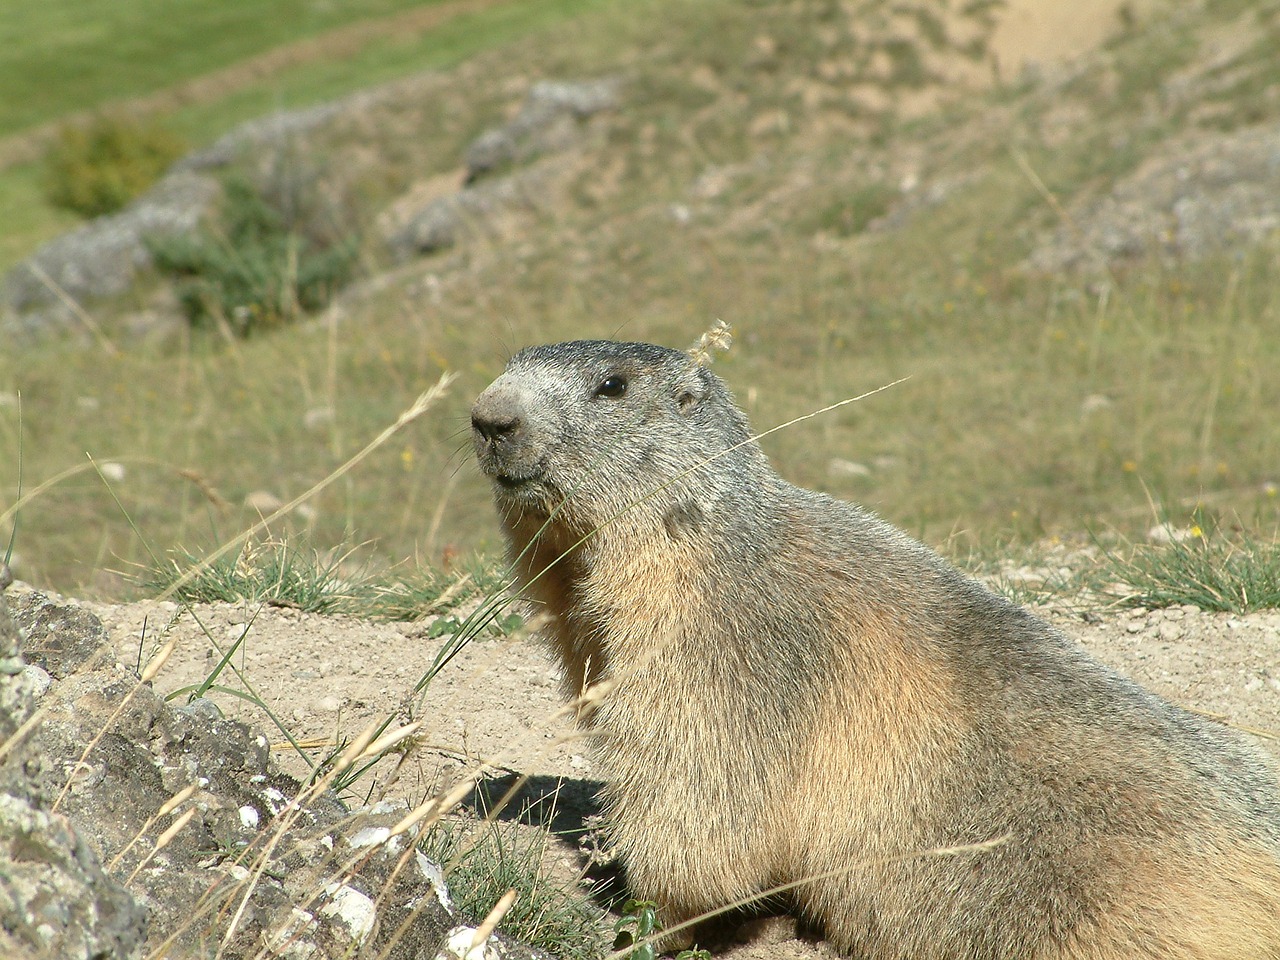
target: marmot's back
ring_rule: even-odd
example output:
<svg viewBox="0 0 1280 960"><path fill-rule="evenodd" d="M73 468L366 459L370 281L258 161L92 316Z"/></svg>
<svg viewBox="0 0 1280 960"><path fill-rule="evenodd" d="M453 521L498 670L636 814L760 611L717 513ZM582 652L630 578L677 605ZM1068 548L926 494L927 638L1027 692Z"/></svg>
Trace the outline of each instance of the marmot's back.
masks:
<svg viewBox="0 0 1280 960"><path fill-rule="evenodd" d="M657 901L668 926L778 885L793 884L794 906L843 948L870 958L1280 958L1280 790L1267 764L1232 734L1166 703L1103 667L1043 622L984 590L922 546L859 508L791 486L772 472L720 380L682 354L649 345L586 341L523 350L472 408L477 454L493 486L520 585L552 616L547 636L564 664L567 694L609 681L590 720L609 779L605 798L614 839L636 896Z"/></svg>

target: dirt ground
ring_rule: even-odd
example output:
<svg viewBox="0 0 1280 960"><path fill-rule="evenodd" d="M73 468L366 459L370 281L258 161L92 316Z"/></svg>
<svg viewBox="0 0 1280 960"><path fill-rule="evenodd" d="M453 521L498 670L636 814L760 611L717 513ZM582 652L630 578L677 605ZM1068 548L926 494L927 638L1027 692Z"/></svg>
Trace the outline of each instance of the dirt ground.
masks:
<svg viewBox="0 0 1280 960"><path fill-rule="evenodd" d="M563 715L555 667L535 640L522 636L474 641L436 678L420 702L410 694L414 683L429 667L441 644L422 623L377 624L348 618L304 614L292 609L238 605L201 605L186 613L172 603L88 604L103 620L123 661L145 660L167 626L180 637L179 647L156 682L163 692L201 681L218 657L214 642L223 647L249 631L235 661L258 694L301 741L328 741L355 734L367 723L397 711L426 721L424 744L397 773L387 764L360 786L377 796L416 801L457 775L459 767L483 759L500 768L531 776L535 792L561 791L587 806L598 776L587 745L575 735L571 720ZM1125 611L1087 615L1049 608L1039 611L1101 659L1177 703L1222 718L1280 757L1280 611L1243 616L1177 608L1157 611ZM831 956L822 944L798 939L789 924L764 925L752 942L716 955L737 960ZM257 708L234 696L216 694L224 713L272 729ZM579 871L577 843L560 843L554 854L565 876ZM284 767L302 774L304 765L282 744L276 753Z"/></svg>

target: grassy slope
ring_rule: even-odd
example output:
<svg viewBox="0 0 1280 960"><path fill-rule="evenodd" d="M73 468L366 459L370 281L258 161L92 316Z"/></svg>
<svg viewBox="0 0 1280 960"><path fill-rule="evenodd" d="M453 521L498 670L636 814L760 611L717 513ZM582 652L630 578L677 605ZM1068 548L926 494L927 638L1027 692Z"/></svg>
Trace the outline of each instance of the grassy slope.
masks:
<svg viewBox="0 0 1280 960"><path fill-rule="evenodd" d="M128 0L79 0L74 4L51 4L37 0L11 0L0 6L0 35L22 41L5 45L0 57L0 88L7 92L0 104L0 136L6 136L59 116L150 93L276 47L354 22L419 7L438 5L442 0L342 0L320 4L309 0L280 0L266 5L260 0Z"/></svg>
<svg viewBox="0 0 1280 960"><path fill-rule="evenodd" d="M206 144L239 122L273 111L311 104L416 71L446 67L475 54L581 13L611 0L382 0L371 3L314 4L299 0L273 5L267 18L261 0L192 3L181 18L159 14L150 0L127 3L96 2L92 11L77 10L74 24L66 11L46 20L38 3L0 4L0 36L22 36L25 42L7 46L0 55L0 161L5 160L5 138L22 138L35 125L48 126L95 109L141 109L196 145ZM0 164L0 270L10 266L41 243L76 225L76 219L44 202L38 162L24 160Z"/></svg>
<svg viewBox="0 0 1280 960"><path fill-rule="evenodd" d="M1118 43L1101 64L1059 89L1012 90L923 121L837 127L838 110L809 109L792 80L812 81L813 43L827 19L799 20L790 8L652 3L641 8L603 5L550 35L534 35L473 59L426 97L366 130L368 144L422 176L454 168L468 136L507 108L529 77L626 73L629 107L607 122L607 142L569 193L578 202L546 210L501 245L478 245L403 269L332 328L285 331L230 348L204 341L171 352L135 350L107 362L93 352L57 347L0 362L0 390L24 392L27 488L84 458L137 457L115 488L145 538L159 550L179 541L193 547L239 530L246 511L212 506L176 468L191 467L233 505L258 488L288 497L308 487L386 424L446 367L462 374L449 400L320 497L313 534L320 543L377 541L370 549L386 561L496 543L486 493L468 463L465 408L512 347L526 342L584 335L620 335L685 345L716 316L734 323L740 342L718 365L760 428L908 375L910 381L863 403L770 437L765 444L788 478L867 503L935 543L1030 539L1110 525L1137 532L1151 524L1150 494L1179 519L1198 504L1267 532L1277 524L1274 450L1280 449L1280 391L1276 249L1178 270L1140 264L1115 278L1106 295L1087 278L1027 276L1018 266L1035 237L1059 221L1015 155L1061 198L1103 190L1171 130L1186 128L1193 104L1161 105L1162 80L1195 59L1206 22L1192 17ZM46 493L24 513L17 543L29 578L120 588L103 570L146 556L101 481L87 471ZM878 181L894 183L910 160L925 181L949 185L943 200L891 231L841 236L844 211ZM1237 92L1211 120L1220 129L1280 113L1262 93ZM778 109L790 117L787 136L744 132ZM16 448L16 414L0 408L0 451ZM841 474L833 458L871 465L869 477ZM1050 141L1051 118L1076 116L1066 135ZM776 40L773 59L756 55L762 33ZM1272 68L1260 49L1251 75ZM687 225L673 216L673 203L690 209ZM425 130L411 152L400 139Z"/></svg>

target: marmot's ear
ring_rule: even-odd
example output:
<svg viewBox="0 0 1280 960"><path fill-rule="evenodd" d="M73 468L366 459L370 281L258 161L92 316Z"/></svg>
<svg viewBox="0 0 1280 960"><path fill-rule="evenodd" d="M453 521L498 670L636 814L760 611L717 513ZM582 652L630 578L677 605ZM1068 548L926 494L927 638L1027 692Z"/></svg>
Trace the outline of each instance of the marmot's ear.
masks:
<svg viewBox="0 0 1280 960"><path fill-rule="evenodd" d="M685 414L690 414L694 409L706 396L708 391L704 379L699 375L701 370L693 370L683 377L677 385L676 398L680 411Z"/></svg>

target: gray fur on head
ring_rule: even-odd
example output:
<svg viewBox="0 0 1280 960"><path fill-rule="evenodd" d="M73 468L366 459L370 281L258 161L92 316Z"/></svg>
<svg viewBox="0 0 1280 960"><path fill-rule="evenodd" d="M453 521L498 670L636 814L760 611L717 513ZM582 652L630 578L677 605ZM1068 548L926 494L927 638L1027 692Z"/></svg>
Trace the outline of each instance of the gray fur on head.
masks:
<svg viewBox="0 0 1280 960"><path fill-rule="evenodd" d="M649 344L605 341L575 341L523 349L510 359L505 372L482 394L472 413L480 468L493 479L498 500L547 513L557 509L584 534L626 510L635 523L643 516L664 517L673 509L713 509L741 486L723 479L768 467L723 382L682 352ZM672 445L669 434L673 420L681 425L681 444ZM619 500L620 489L634 494L626 503Z"/></svg>

